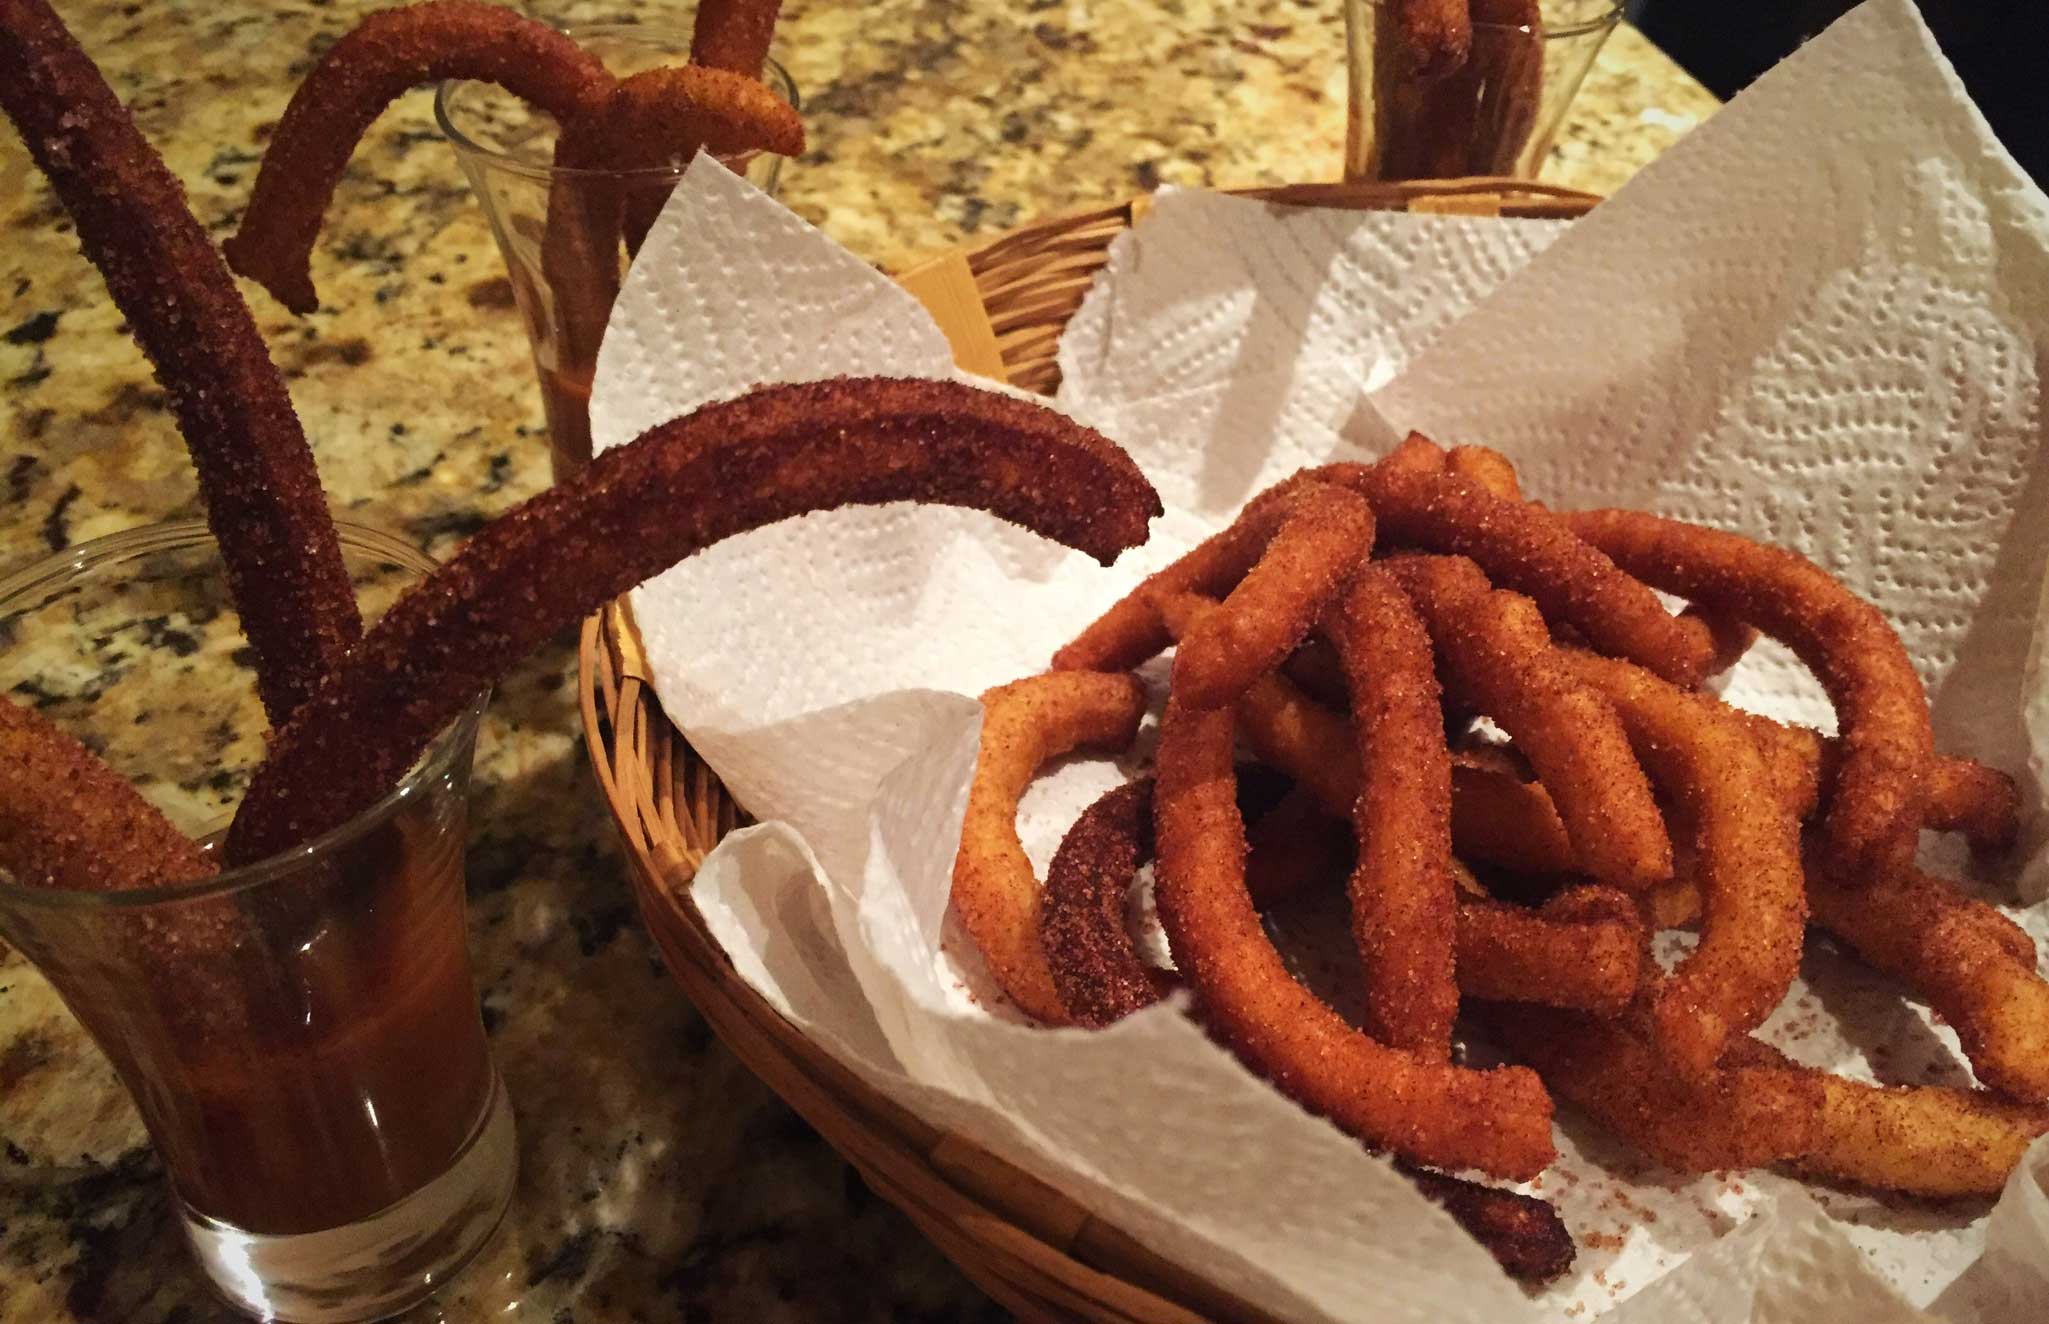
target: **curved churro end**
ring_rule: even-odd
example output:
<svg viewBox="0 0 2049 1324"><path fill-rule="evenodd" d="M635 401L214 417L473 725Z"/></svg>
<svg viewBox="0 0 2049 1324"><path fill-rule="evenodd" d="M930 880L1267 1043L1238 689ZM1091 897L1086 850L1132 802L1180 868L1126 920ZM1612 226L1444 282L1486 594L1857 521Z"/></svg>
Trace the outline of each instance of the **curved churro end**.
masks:
<svg viewBox="0 0 2049 1324"><path fill-rule="evenodd" d="M804 125L794 109L761 82L718 68L675 66L647 70L620 81L607 97L593 122L603 127L595 134L578 134L579 149L562 164L630 171L684 163L700 149L723 155L758 150L786 156L801 155L805 145Z"/></svg>
<svg viewBox="0 0 2049 1324"><path fill-rule="evenodd" d="M1113 789L1093 803L1070 827L1050 864L1039 901L1039 936L1058 999L1074 1023L1098 1029L1157 1001L1170 979L1142 961L1125 927L1125 899L1134 875L1153 855L1152 812L1153 780L1149 777Z"/></svg>
<svg viewBox="0 0 2049 1324"><path fill-rule="evenodd" d="M1181 593L1220 598L1239 584L1260 559L1284 518L1287 502L1261 495L1226 527L1135 587L1053 655L1051 666L1057 670L1131 670L1161 652L1172 639L1158 604Z"/></svg>
<svg viewBox="0 0 2049 1324"><path fill-rule="evenodd" d="M1722 675L1738 664L1755 643L1760 632L1748 622L1723 612L1705 608L1698 604L1689 604L1679 613L1682 620L1697 621L1712 642L1712 653L1703 672L1703 680Z"/></svg>
<svg viewBox="0 0 2049 1324"><path fill-rule="evenodd" d="M200 846L178 831L124 779L73 738L30 709L0 695L0 869L18 885L96 891L163 887L202 880L218 872L216 863Z"/></svg>
<svg viewBox="0 0 2049 1324"><path fill-rule="evenodd" d="M373 13L336 41L294 92L265 151L250 199L236 233L221 245L231 269L259 283L292 312L303 315L319 307L309 258L335 189L361 137L392 100L412 88L450 78L494 82L566 125L598 104L614 83L604 66L561 32L506 7L467 0L427 0L423 3Z"/></svg>
<svg viewBox="0 0 2049 1324"><path fill-rule="evenodd" d="M311 277L310 258L297 262L253 234L245 235L239 231L224 240L221 247L226 263L235 274L254 281L282 306L295 315L306 316L320 309L319 298Z"/></svg>
<svg viewBox="0 0 2049 1324"><path fill-rule="evenodd" d="M1876 878L1910 869L1925 813L1928 775L1934 756L1932 724L1922 683L1898 637L1879 612L1805 557L1731 533L1632 510L1573 511L1561 517L1570 529L1631 574L1655 587L1752 624L1787 645L1817 677L1836 710L1843 756L1825 812L1824 829L1839 870L1847 878Z"/></svg>
<svg viewBox="0 0 2049 1324"><path fill-rule="evenodd" d="M1420 1192L1445 1210L1493 1255L1504 1271L1521 1282L1532 1284L1550 1282L1567 1272L1576 1257L1576 1245L1554 1206L1536 1197L1494 1188L1400 1162L1396 1165L1414 1182Z"/></svg>
<svg viewBox="0 0 2049 1324"><path fill-rule="evenodd" d="M1512 462L1499 452L1484 446L1460 446L1452 449L1444 460L1447 473L1471 482L1498 498L1520 501L1522 496L1518 474Z"/></svg>
<svg viewBox="0 0 2049 1324"><path fill-rule="evenodd" d="M1375 527L1367 501L1345 488L1313 484L1301 490L1257 562L1218 607L1180 638L1174 666L1174 689L1190 707L1207 708L1232 703L1254 680L1281 664L1346 587L1355 569L1370 555Z"/></svg>
<svg viewBox="0 0 2049 1324"><path fill-rule="evenodd" d="M1051 758L1083 748L1122 750L1134 737L1145 706L1144 688L1135 676L1093 672L1052 672L991 690L982 697L984 713L981 743L953 875L951 902L1005 992L1030 1016L1046 1024L1067 1024L1070 1018L1042 943L1040 888L1015 830L1019 799L1040 768Z"/></svg>

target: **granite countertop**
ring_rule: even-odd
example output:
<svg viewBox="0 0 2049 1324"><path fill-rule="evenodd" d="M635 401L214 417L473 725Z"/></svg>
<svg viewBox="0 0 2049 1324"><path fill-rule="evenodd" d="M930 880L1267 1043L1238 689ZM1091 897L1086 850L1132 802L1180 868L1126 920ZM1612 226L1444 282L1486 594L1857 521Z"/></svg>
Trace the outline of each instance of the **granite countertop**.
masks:
<svg viewBox="0 0 2049 1324"><path fill-rule="evenodd" d="M520 1118L521 1178L513 1215L477 1267L417 1319L629 1320L1001 1317L721 1046L661 971L633 913L624 868L580 747L572 649L563 641L521 667L501 689L484 731L469 864L471 941L492 1041ZM1192 0L1088 6L985 0L789 1L777 52L803 89L812 150L785 173L784 200L858 251L889 268L972 236L1167 183L1247 185L1334 177L1342 143L1342 21L1337 0L1286 0L1256 9ZM546 482L546 451L528 351L485 223L417 93L379 122L345 185L314 262L326 307L298 320L245 284L313 440L337 512L439 553ZM221 1314L188 1262L143 1131L109 1069L32 969L10 953L0 969L0 1321L193 1321ZM132 525L198 512L190 472L157 388L16 139L0 131L0 427L6 438L0 569ZM219 235L245 201L258 146L313 51L375 5L371 0L60 0L59 7L190 191L197 212ZM1717 104L1630 28L1606 48L1562 131L1545 177L1609 192ZM544 8L553 18L687 22L688 4L613 0Z"/></svg>

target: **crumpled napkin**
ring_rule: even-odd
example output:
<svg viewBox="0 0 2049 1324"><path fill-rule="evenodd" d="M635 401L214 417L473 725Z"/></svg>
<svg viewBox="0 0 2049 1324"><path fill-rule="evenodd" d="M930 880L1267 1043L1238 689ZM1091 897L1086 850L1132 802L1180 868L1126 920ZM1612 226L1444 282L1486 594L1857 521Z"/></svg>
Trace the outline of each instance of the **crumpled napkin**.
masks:
<svg viewBox="0 0 2049 1324"><path fill-rule="evenodd" d="M1016 1025L946 912L946 889L978 733L976 692L1027 672L1131 583L1225 521L1255 487L1305 462L1382 450L1404 427L1505 449L1541 498L1563 506L1628 501L1774 538L1812 554L1888 609L1932 689L1942 743L2030 777L2037 820L2049 706L2036 659L2045 546L2040 400L2049 205L1996 146L1906 0L1872 0L1752 88L1588 217L1569 226L1409 215L1297 212L1172 191L1125 237L1063 342L1061 406L1125 444L1168 503L1150 542L1107 570L977 513L903 506L817 514L726 542L638 589L634 603L665 709L757 817L706 860L694 896L742 976L849 1069L934 1123L1015 1164L1260 1311L1290 1319L1677 1319L1715 1322L1826 1317L2004 1319L2049 1297L2049 1146L2040 1145L1990 1215L1899 1209L1758 1172L1688 1180L1658 1171L1566 1112L1559 1163L1541 1182L1583 1241L1574 1278L1531 1298L1380 1160L1256 1081L1167 1004L1097 1033ZM600 358L591 421L601 450L698 404L763 383L859 372L954 377L944 339L903 291L711 162L694 164L628 277ZM1769 1033L1802 1060L1855 1073L1881 1048L1891 1072L1956 1080L1953 1037L1878 982L1819 951ZM1082 758L1041 779L1024 800L1020 832L1041 867L1074 814L1133 765ZM1827 723L1812 684L1777 650L1762 649L1731 678L1730 696L1778 714Z"/></svg>

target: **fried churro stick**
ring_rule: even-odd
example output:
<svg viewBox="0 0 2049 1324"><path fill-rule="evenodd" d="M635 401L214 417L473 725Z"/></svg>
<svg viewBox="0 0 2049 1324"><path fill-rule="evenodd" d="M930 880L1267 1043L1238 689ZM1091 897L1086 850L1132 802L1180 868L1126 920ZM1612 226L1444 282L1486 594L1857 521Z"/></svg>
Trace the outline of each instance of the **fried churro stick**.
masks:
<svg viewBox="0 0 2049 1324"><path fill-rule="evenodd" d="M1454 68L1419 67L1396 24L1378 25L1373 59L1375 132L1379 179L1451 178L1518 174L1542 100L1544 32L1537 0L1472 0L1468 55Z"/></svg>
<svg viewBox="0 0 2049 1324"><path fill-rule="evenodd" d="M1626 893L1599 885L1565 888L1536 909L1487 899L1463 897L1458 906L1457 953L1459 989L1465 996L1489 1000L1522 1002L1615 1015L1627 1007L1638 990L1646 933L1635 904Z"/></svg>
<svg viewBox="0 0 2049 1324"><path fill-rule="evenodd" d="M1119 750L1129 746L1145 709L1145 689L1134 675L1070 671L1033 677L985 692L981 743L953 874L951 902L1006 993L1027 1013L1045 1024L1066 1024L1070 1016L1049 968L1040 936L1039 886L1016 831L1019 798L1047 761L1080 748Z"/></svg>
<svg viewBox="0 0 2049 1324"><path fill-rule="evenodd" d="M1815 865L1808 868L1808 892L1816 922L1851 948L1863 961L1911 986L1955 1030L1981 1083L2017 1099L2037 1103L2049 1097L2049 985L2038 972L2033 940L1994 909L1968 897L1947 881L1911 869L1869 881L1844 881L1834 868Z"/></svg>
<svg viewBox="0 0 2049 1324"><path fill-rule="evenodd" d="M1976 851L1999 852L2012 846L2018 834L2020 797L2012 776L1972 760L1937 755L1928 772L1923 827L1961 833ZM1824 778L1833 786L1840 766L1827 766L1840 760L1840 746L1828 744Z"/></svg>
<svg viewBox="0 0 2049 1324"><path fill-rule="evenodd" d="M227 859L237 863L262 858L344 823L396 783L438 731L528 651L602 604L684 557L740 532L811 510L913 499L983 509L1106 561L1143 539L1160 501L1130 458L1100 435L1043 406L951 382L869 378L764 387L732 401L708 405L599 456L584 473L491 522L449 562L403 596L272 743L227 837Z"/></svg>
<svg viewBox="0 0 2049 1324"><path fill-rule="evenodd" d="M793 156L804 150L804 130L795 110L759 81L718 68L673 67L652 69L621 80L590 107L564 124L555 149L556 178L552 181L542 243L542 271L557 300L561 355L564 362L594 364L621 283L620 241L635 254L668 197L667 169L704 151L727 156L758 150Z"/></svg>
<svg viewBox="0 0 2049 1324"><path fill-rule="evenodd" d="M1548 1201L1442 1174L1398 1159L1396 1165L1425 1197L1438 1204L1495 1258L1505 1272L1524 1283L1546 1283L1566 1272L1576 1256L1576 1246L1555 1208Z"/></svg>
<svg viewBox="0 0 2049 1324"><path fill-rule="evenodd" d="M1702 1080L1674 1070L1657 1043L1632 1025L1629 1017L1613 1019L1546 1007L1481 1003L1482 1016L1505 1053L1536 1068L1550 1088L1648 1156L1678 1172L1691 1173L1764 1166L1812 1153L1820 1138L1824 1089L1818 1073L1769 1066L1723 1065Z"/></svg>
<svg viewBox="0 0 2049 1324"><path fill-rule="evenodd" d="M1441 475L1445 473L1449 464L1449 453L1422 433L1412 430L1385 456L1375 463L1373 467L1394 472ZM1308 470L1297 474L1295 478L1323 481L1320 470Z"/></svg>
<svg viewBox="0 0 2049 1324"><path fill-rule="evenodd" d="M1265 551L1215 611L1208 612L1181 638L1174 667L1174 687L1184 703L1196 708L1220 707L1233 701L1258 677L1278 666L1305 637L1372 550L1374 520L1370 506L1356 494L1339 486L1309 485L1295 495Z"/></svg>
<svg viewBox="0 0 2049 1324"><path fill-rule="evenodd" d="M1799 857L1799 824L1771 790L1765 763L1744 723L1714 699L1680 690L1634 664L1567 649L1566 662L1583 682L1606 696L1619 714L1634 749L1695 832L1694 877L1705 901L1701 942L1660 985L1647 1006L1649 1025L1682 1072L1697 1078L1709 1074L1730 1037L1754 1029L1782 1001L1798 969L1807 918L1806 890Z"/></svg>
<svg viewBox="0 0 2049 1324"><path fill-rule="evenodd" d="M2019 1103L1979 1091L1933 1086L1879 1087L1822 1073L1823 1105L1820 1140L1813 1151L1793 1163L1803 1172L1873 1188L1935 1199L1998 1195L2034 1139L2049 1130L2049 1112L2038 1105Z"/></svg>
<svg viewBox="0 0 2049 1324"><path fill-rule="evenodd" d="M1445 455L1444 472L1454 477L1466 479L1499 499L1522 501L1519 477L1513 463L1499 452L1484 446L1458 446ZM1697 629L1704 629L1713 649L1703 672L1703 678L1719 675L1736 665L1755 642L1759 631L1741 620L1691 604L1681 611L1682 622L1697 622ZM1517 11L1517 17L1497 13L1483 19L1476 10L1476 20L1495 24L1514 23L1519 25L1539 22L1533 0L1508 0L1508 9ZM1689 636L1697 631L1693 624L1681 625Z"/></svg>
<svg viewBox="0 0 2049 1324"><path fill-rule="evenodd" d="M179 186L82 49L43 0L6 0L0 6L0 101L76 227L81 248L98 270L165 390L196 469L210 525L222 550L230 590L255 657L260 693L272 722L283 722L361 634L356 601L311 453L282 381L245 306Z"/></svg>
<svg viewBox="0 0 2049 1324"><path fill-rule="evenodd" d="M1690 604L1680 612L1682 619L1697 621L1707 632L1712 642L1712 654L1704 672L1704 678L1718 676L1733 668L1756 642L1760 632L1749 623L1721 612L1709 610L1697 604Z"/></svg>
<svg viewBox="0 0 2049 1324"><path fill-rule="evenodd" d="M1364 778L1352 815L1358 859L1348 885L1354 935L1362 960L1367 1029L1377 1040L1426 1060L1448 1061L1451 1030L1459 1002L1454 965L1456 910L1451 874L1451 770L1429 635L1396 581L1376 565L1360 568L1325 622L1349 680L1360 767L1374 771ZM1181 670L1177 663L1174 686L1178 697Z"/></svg>
<svg viewBox="0 0 2049 1324"><path fill-rule="evenodd" d="M1550 620L1573 627L1599 652L1631 659L1679 685L1698 685L1716 650L1706 626L1697 619L1671 615L1650 588L1578 536L1557 515L1536 505L1500 497L1471 482L1448 474L1433 474L1384 462L1375 465L1337 464L1305 472L1305 478L1348 485L1373 503L1382 543L1468 557L1499 587L1531 597Z"/></svg>
<svg viewBox="0 0 2049 1324"><path fill-rule="evenodd" d="M1874 879L1911 866L1926 802L1926 777L1934 756L1931 720L1921 682L1895 632L1878 611L1802 556L1737 535L1638 512L1609 510L1564 515L1569 527L1633 574L1655 586L1753 623L1791 648L1817 677L1836 709L1844 754L1822 827L1845 877Z"/></svg>
<svg viewBox="0 0 2049 1324"><path fill-rule="evenodd" d="M702 0L695 12L690 58L692 64L731 72L752 79L760 79L779 14L781 0Z"/></svg>
<svg viewBox="0 0 2049 1324"><path fill-rule="evenodd" d="M1165 649L1172 639L1156 603L1185 593L1215 599L1229 593L1257 564L1302 490L1319 485L1315 471L1304 471L1261 492L1250 501L1232 523L1138 585L1053 655L1054 669L1131 670ZM1446 463L1443 450L1419 434L1411 434L1378 464L1399 473L1439 474Z"/></svg>
<svg viewBox="0 0 2049 1324"><path fill-rule="evenodd" d="M2034 1137L2049 1129L2049 1112L2038 1103L2004 1098L1985 1091L1933 1086L1875 1086L1795 1065L1774 1049L1748 1036L1731 1039L1723 1066L1772 1067L1804 1073L1821 1092L1821 1110L1812 1149L1793 1164L1810 1175L1929 1198L1995 1194ZM1969 898L1944 880L1918 874L1848 894L1840 889L1817 891L1816 920L1828 928L1830 916L1874 945L1878 968L1906 979L1941 949L1974 954L1975 968L1992 967L1992 980L2012 988L2036 963L2033 939L1994 909ZM1676 926L1699 914L1699 893L1684 876L1660 890L1672 907L1660 927ZM1938 1010L1978 1021L1986 1002L1945 982ZM1889 925L1901 929L1897 941L1879 949ZM1869 900L1879 913L1860 922L1859 912ZM2023 1004L2040 1001L2038 995L2021 994ZM2025 1026L2014 1034L2025 1043Z"/></svg>
<svg viewBox="0 0 2049 1324"><path fill-rule="evenodd" d="M1493 1008L1486 1017L1508 1041L1512 1055L1535 1063L1552 1088L1652 1157L1681 1172L1786 1164L1805 1174L1929 1199L1997 1195L2035 1137L2049 1129L2049 1110L1964 1088L1872 1085L1800 1065L1749 1035L1733 1039L1723 1063L1706 1084L1690 1083L1668 1070L1651 1045L1622 1021L1600 1021L1544 1008Z"/></svg>
<svg viewBox="0 0 2049 1324"><path fill-rule="evenodd" d="M1462 751L1452 759L1452 827L1454 848L1462 855L1526 872L1562 873L1582 870L1549 793L1537 782L1527 782L1475 752ZM1259 759L1287 773L1334 818L1349 820L1359 787L1358 756L1346 717L1317 703L1281 676L1270 674L1255 681L1237 703L1243 737ZM1184 630L1215 604L1194 594L1168 594L1158 599L1162 620L1173 633Z"/></svg>
<svg viewBox="0 0 2049 1324"><path fill-rule="evenodd" d="M1049 866L1038 904L1039 950L1067 1020L1097 1029L1156 1002L1173 981L1171 975L1142 962L1125 926L1126 893L1138 869L1153 858L1152 803L1154 780L1150 776L1118 787L1098 799L1071 825ZM1104 673L1048 673L1056 676Z"/></svg>
<svg viewBox="0 0 2049 1324"><path fill-rule="evenodd" d="M0 696L0 867L17 885L91 891L165 887L202 880L218 872L213 860L92 752L31 709Z"/></svg>
<svg viewBox="0 0 2049 1324"><path fill-rule="evenodd" d="M1919 990L1965 1042L1965 1052L1987 1082L2016 1075L2005 1090L2029 1100L2036 1096L2026 1079L2044 1080L2041 1054L2049 1038L2049 995L2037 973L2035 942L2022 927L1948 880L1915 869L1859 890L1833 882L1824 868L1807 870L1807 895L1815 920L1873 966ZM1701 891L1686 872L1651 895L1651 921L1659 928L1675 928L1701 917ZM1989 1059L1981 1067L1973 1053Z"/></svg>
<svg viewBox="0 0 2049 1324"><path fill-rule="evenodd" d="M615 85L602 63L560 32L505 7L466 0L426 0L422 3L371 14L334 44L295 91L264 154L252 195L237 232L222 245L233 270L258 282L291 311L303 315L319 307L308 261L325 213L349 159L367 128L396 97L413 88L449 78L494 82L567 125L597 106Z"/></svg>
<svg viewBox="0 0 2049 1324"><path fill-rule="evenodd" d="M1937 1086L1879 1086L1801 1067L1771 1047L1747 1036L1731 1045L1732 1064L1802 1071L1819 1079L1822 1096L1819 1131L1813 1150L1792 1160L1792 1166L1805 1174L1875 1189L1935 1199L1998 1195L2034 1138L2049 1130L2049 1109L1998 1098L1983 1091Z"/></svg>
<svg viewBox="0 0 2049 1324"><path fill-rule="evenodd" d="M1278 487L1255 497L1234 522L1139 584L1053 655L1051 666L1057 670L1129 671L1166 649L1172 639L1157 602L1184 592L1219 598L1243 580L1263 554L1288 512L1288 494Z"/></svg>
<svg viewBox="0 0 2049 1324"><path fill-rule="evenodd" d="M651 69L622 80L604 100L601 110L567 127L558 145L558 166L626 173L684 165L701 151L727 157L760 150L783 156L799 156L806 146L803 125L795 109L758 80L719 68L687 66ZM637 252L667 195L647 190L625 198L624 209L625 236L629 251Z"/></svg>
<svg viewBox="0 0 2049 1324"><path fill-rule="evenodd" d="M2008 848L2017 836L2020 798L2014 779L2004 773L1971 760L1937 754L1928 766L1921 826L1928 830L1960 832L1977 851L1996 852ZM1778 722L1762 715L1738 711L1774 765L1785 802L1803 820L1829 801L1846 755L1842 743L1803 726Z"/></svg>
<svg viewBox="0 0 2049 1324"><path fill-rule="evenodd" d="M1244 824L1235 805L1232 711L1184 709L1169 699L1157 756L1156 835L1160 854L1156 876L1156 903L1179 969L1196 992L1201 1015L1246 1062L1308 1108L1370 1143L1435 1166L1472 1167L1500 1176L1526 1179L1552 1159L1549 1101L1531 1074L1516 1070L1477 1071L1418 1059L1354 1030L1290 974L1261 925L1244 884Z"/></svg>
<svg viewBox="0 0 2049 1324"><path fill-rule="evenodd" d="M1453 754L1453 838L1458 852L1466 858L1526 873L1565 874L1580 868L1570 837L1552 799L1540 782L1523 779L1507 762L1482 750L1460 750Z"/></svg>
<svg viewBox="0 0 2049 1324"><path fill-rule="evenodd" d="M1406 555L1384 562L1423 616L1454 690L1508 731L1537 771L1556 804L1578 858L1595 879L1638 892L1672 875L1671 846L1648 784L1609 702L1586 688L1567 668L1534 604L1519 595L1493 590L1478 568L1464 558Z"/></svg>

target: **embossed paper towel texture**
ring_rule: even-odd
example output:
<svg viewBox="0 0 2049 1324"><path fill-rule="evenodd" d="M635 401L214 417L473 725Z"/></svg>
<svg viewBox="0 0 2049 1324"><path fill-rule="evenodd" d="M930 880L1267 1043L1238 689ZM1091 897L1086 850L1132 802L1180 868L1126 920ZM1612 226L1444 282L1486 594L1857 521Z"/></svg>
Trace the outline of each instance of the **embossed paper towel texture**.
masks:
<svg viewBox="0 0 2049 1324"><path fill-rule="evenodd" d="M1542 465L1539 446L1429 414L1448 406L1410 385L1404 363L1435 333L1418 371L1529 280L1548 279L1562 252L1589 261L1577 232L1462 321L1454 317L1550 237L1549 230L1427 218L1208 216L1215 199L1164 199L1159 224L1130 242L1066 348L1073 407L1126 442L1175 510L1143 552L1106 573L970 513L900 509L815 516L717 548L640 592L638 602L665 704L754 809L794 826L760 828L719 851L699 882L699 899L744 974L860 1070L933 1118L1080 1194L1145 1240L1275 1313L1290 1317L1509 1318L1599 1308L1728 1229L1775 1179L1693 1194L1660 1215L1658 1184L1549 1181L1575 1227L1601 1229L1579 1281L1529 1306L1462 1237L1347 1141L1305 1119L1235 1067L1167 1008L1096 1036L1028 1032L985 1015L962 992L979 974L943 936L945 877L973 748L976 710L961 695L1027 670L1128 580L1217 523L1259 479L1353 439L1377 446L1391 433L1359 391L1379 388L1393 418L1509 445L1539 483L1575 481ZM697 166L628 284L601 364L593 420L602 446L687 407L755 383L859 370L946 374L944 343L894 289L716 170ZM1938 103L1954 94L1917 31L1890 6L1861 13L1802 58L1890 58L1902 101ZM1699 1319L1765 1318L1755 1287L1757 1256L1708 1254L1657 1287ZM1064 824L1116 771L1084 762L1034 789L1020 827L1041 864ZM1217 297L1183 338L1149 338L1148 320L1174 315L1170 265L1166 245L1195 245L1196 275ZM1800 79L1785 69L1695 139L1701 153L1784 125L1749 108ZM1612 1145L1568 1132L1561 1174L1629 1166ZM1951 1262L1891 1266L1925 1300L1969 1258L1963 1243ZM1673 156L1673 188L1728 193L1712 171L1684 165L1690 142ZM1890 1294L1869 1277L1831 1299L1877 1313ZM1291 330L1276 272L1316 305ZM1240 226L1229 244L1202 253L1202 225ZM1787 1235L1776 1222L1751 1233L1784 1259ZM1831 1222L1813 1235L1859 1264ZM1151 362L1115 351L1137 334Z"/></svg>

